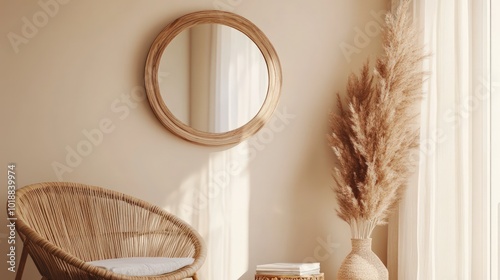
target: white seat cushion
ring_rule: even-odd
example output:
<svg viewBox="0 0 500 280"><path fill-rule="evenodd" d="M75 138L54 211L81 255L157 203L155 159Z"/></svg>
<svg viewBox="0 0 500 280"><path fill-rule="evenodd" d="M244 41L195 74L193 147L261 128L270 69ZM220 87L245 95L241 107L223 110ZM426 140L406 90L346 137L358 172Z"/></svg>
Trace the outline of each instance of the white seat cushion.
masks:
<svg viewBox="0 0 500 280"><path fill-rule="evenodd" d="M125 258L109 259L87 262L89 264L103 268L116 273L131 276L148 276L164 274L177 270L194 262L194 258L173 258L151 257L134 257L132 258Z"/></svg>

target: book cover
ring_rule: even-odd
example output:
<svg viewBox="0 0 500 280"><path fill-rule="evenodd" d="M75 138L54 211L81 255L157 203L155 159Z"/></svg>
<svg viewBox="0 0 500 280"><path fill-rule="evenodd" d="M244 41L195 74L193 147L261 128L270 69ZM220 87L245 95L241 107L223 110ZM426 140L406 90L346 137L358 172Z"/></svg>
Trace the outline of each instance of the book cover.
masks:
<svg viewBox="0 0 500 280"><path fill-rule="evenodd" d="M320 273L320 263L272 263L268 264L257 265L256 270L256 274L275 275L293 275L293 276L297 275L301 276L304 275L312 275Z"/></svg>

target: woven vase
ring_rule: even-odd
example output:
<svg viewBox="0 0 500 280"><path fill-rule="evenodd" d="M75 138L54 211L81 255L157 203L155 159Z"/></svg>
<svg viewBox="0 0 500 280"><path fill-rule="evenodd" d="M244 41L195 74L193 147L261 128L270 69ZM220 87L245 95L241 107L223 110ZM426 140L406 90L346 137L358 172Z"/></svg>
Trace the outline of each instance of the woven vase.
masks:
<svg viewBox="0 0 500 280"><path fill-rule="evenodd" d="M352 250L344 260L341 265L337 275L337 280L388 280L388 271L387 269L378 257L371 249L372 238L367 239L351 239L352 243Z"/></svg>

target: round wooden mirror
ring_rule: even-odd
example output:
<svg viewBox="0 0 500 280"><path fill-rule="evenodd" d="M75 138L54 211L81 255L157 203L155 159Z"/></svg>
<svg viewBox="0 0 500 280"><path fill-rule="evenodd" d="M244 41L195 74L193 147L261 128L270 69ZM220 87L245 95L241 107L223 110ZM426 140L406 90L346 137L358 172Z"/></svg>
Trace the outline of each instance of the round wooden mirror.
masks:
<svg viewBox="0 0 500 280"><path fill-rule="evenodd" d="M281 86L281 67L275 50L265 35L252 23L246 19L233 13L221 11L200 11L182 16L165 27L153 42L146 61L145 72L145 83L148 100L156 116L165 127L178 136L189 141L206 145L223 145L237 143L256 133L270 118L278 103Z"/></svg>

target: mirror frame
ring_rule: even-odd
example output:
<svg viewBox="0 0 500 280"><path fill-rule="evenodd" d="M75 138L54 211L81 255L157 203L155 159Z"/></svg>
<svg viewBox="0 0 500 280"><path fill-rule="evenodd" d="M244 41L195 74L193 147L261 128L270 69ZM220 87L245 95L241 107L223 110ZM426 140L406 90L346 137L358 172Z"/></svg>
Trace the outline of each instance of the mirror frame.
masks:
<svg viewBox="0 0 500 280"><path fill-rule="evenodd" d="M211 146L217 146L238 143L253 135L260 130L271 117L278 104L282 82L282 75L280 61L273 46L263 32L247 19L230 12L215 10L207 10L187 14L178 18L166 26L158 35L152 44L147 57L145 68L145 84L147 97L155 115L166 128L176 135L191 142ZM158 73L161 57L168 44L181 32L195 25L210 24L222 24L236 29L248 36L259 48L267 65L268 77L268 85L267 94L262 106L256 115L248 122L242 126L231 131L220 133L214 133L197 130L184 123L174 116L168 108L161 95L158 80Z"/></svg>

